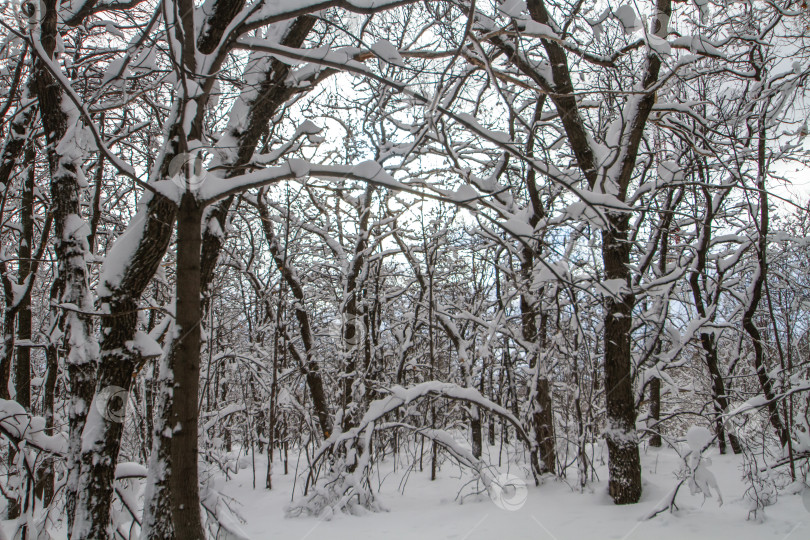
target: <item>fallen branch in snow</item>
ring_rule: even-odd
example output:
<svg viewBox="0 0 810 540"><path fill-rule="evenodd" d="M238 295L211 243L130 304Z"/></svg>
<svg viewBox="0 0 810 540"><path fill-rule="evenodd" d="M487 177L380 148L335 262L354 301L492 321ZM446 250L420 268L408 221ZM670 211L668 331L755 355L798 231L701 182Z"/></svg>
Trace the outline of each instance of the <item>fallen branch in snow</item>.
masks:
<svg viewBox="0 0 810 540"><path fill-rule="evenodd" d="M240 529L238 522L241 519L228 504L222 495L217 491L209 489L208 494L201 500L201 505L207 516L206 523L206 527L209 531L212 538L220 538L232 540L250 540L245 532Z"/></svg>
<svg viewBox="0 0 810 540"><path fill-rule="evenodd" d="M680 480L673 490L670 491L668 495L661 500L651 511L642 518L642 521L650 520L659 514L667 510L677 509L677 505L674 503L679 490L686 480L685 478Z"/></svg>
<svg viewBox="0 0 810 540"><path fill-rule="evenodd" d="M717 435L712 435L706 427L694 426L687 431L686 440L690 450L684 454L678 453L684 463L681 473L681 477L678 483L642 520L649 520L668 509L671 511L677 508L675 500L680 489L684 483L688 483L692 494L701 493L706 497L712 497L712 487L717 494L719 505L723 504L722 496L714 474L708 470L711 460L701 454L716 440ZM671 446L678 451L676 445Z"/></svg>

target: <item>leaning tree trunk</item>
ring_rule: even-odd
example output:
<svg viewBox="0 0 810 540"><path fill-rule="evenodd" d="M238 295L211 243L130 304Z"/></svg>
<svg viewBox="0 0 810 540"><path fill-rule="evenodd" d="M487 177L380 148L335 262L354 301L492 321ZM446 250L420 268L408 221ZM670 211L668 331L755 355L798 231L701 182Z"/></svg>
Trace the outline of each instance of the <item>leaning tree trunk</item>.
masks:
<svg viewBox="0 0 810 540"><path fill-rule="evenodd" d="M702 187L706 208L698 243L695 253L695 261L689 279L690 287L698 316L711 322L715 321L715 314L716 308L708 312L706 304L716 304L720 292L715 292L714 299L708 291L705 301L700 283L701 278L705 278L709 248L711 243L712 231L712 225L716 211L728 191L721 193L715 201L712 197L707 187ZM726 454L726 430L723 421L723 414L728 410L729 402L722 373L720 369L716 338L711 332L701 332L700 339L712 384L714 415L715 426L720 454ZM733 433L728 433L729 441L735 454L739 454L742 450L739 440ZM705 177L702 164L698 162L699 171L701 175L701 181ZM721 273L717 279L723 278Z"/></svg>
<svg viewBox="0 0 810 540"><path fill-rule="evenodd" d="M146 194L140 204L142 223L128 233L140 235L138 246L129 258L130 262L118 279L103 279L101 300L107 307L106 314L101 319L102 339L100 360L91 412L95 429L84 434L85 440L93 442L84 446L80 459L81 469L76 513L80 527L73 531L73 537L78 540L104 537L110 521L114 474L121 443L126 410L126 401L133 379L133 375L143 360L140 352L129 345L135 338L138 320L137 309L141 295L160 264L171 236L172 224L176 211L176 204L162 196Z"/></svg>
<svg viewBox="0 0 810 540"><path fill-rule="evenodd" d="M730 432L727 434L723 420L723 414L727 412L729 407L729 400L726 391L723 377L721 371L716 340L714 335L707 333L701 333L701 343L703 347L712 383L713 396L713 400L715 411L715 424L720 454L726 454L726 444L725 439L727 435L734 454L739 454L743 451L741 445L735 434Z"/></svg>
<svg viewBox="0 0 810 540"><path fill-rule="evenodd" d="M306 311L304 289L295 270L281 246L274 232L266 204L260 200L258 206L263 230L270 254L295 300L293 307L294 314L298 323L301 339L304 349L304 358L299 354L293 344L284 339L293 358L297 360L305 376L305 380L311 396L314 410L324 439L329 438L332 430L331 417L319 365L315 357L315 342L308 312Z"/></svg>
<svg viewBox="0 0 810 540"><path fill-rule="evenodd" d="M756 224L757 230L756 261L757 265L754 272L753 283L749 303L743 315L743 327L751 339L754 351L754 364L759 384L766 399L770 422L780 440L780 444L784 447L789 441L789 432L778 410L778 405L774 389L773 380L767 372L765 364L765 352L763 346L761 334L754 321L754 317L761 299L764 285L767 274L767 237L769 229L769 219L768 198L766 188L766 134L765 119L762 117L758 137L758 167L757 190L759 194L759 215Z"/></svg>
<svg viewBox="0 0 810 540"><path fill-rule="evenodd" d="M110 505L98 503L112 500L114 475L120 446L120 440L123 430L129 392L132 380L134 357L127 349L132 336L127 330L136 323L125 319L137 317L137 305L132 301L130 309L112 324L106 325L105 347L97 376L98 384L88 416L88 423L95 428L84 433L83 441L92 441L93 445L83 444L80 458L81 474L79 474L75 525L73 531L73 539L105 538L114 534L110 521Z"/></svg>

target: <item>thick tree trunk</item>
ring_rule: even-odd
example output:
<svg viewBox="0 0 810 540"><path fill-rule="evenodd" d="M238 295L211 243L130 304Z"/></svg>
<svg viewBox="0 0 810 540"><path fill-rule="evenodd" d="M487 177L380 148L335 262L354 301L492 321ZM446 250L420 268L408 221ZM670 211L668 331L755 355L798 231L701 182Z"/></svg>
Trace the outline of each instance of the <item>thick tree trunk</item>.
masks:
<svg viewBox="0 0 810 540"><path fill-rule="evenodd" d="M174 538L174 525L172 519L172 503L169 481L171 477L171 442L172 396L174 385L173 375L169 366L175 363L166 356L176 350L170 342L164 349L168 351L161 359L157 374L157 388L154 408L152 449L148 469L147 484L144 494L144 509L142 523L141 540L161 540ZM174 335L174 327L169 335Z"/></svg>
<svg viewBox="0 0 810 540"><path fill-rule="evenodd" d="M538 446L544 470L553 474L556 470L556 457L555 438L553 424L553 414L549 381L546 376L539 374L535 381L532 421L532 427L534 431L535 440ZM543 369L538 364L536 369Z"/></svg>
<svg viewBox="0 0 810 540"><path fill-rule="evenodd" d="M636 299L631 291L629 264L630 245L627 235L629 217L625 215L611 220L610 228L603 231L603 258L606 280L621 280L625 286L616 296L606 299L604 326L606 416L607 422L605 434L609 453L609 491L616 504L637 503L641 495L641 468L635 422L636 414L632 383L631 348L632 309Z"/></svg>
<svg viewBox="0 0 810 540"><path fill-rule="evenodd" d="M114 342L118 342L118 354L108 348L99 367L98 377L99 383L87 419L88 425L83 437L84 441L93 441L92 445L83 445L80 459L81 473L78 479L78 488L73 539L101 539L113 536L114 532L110 527L110 502L113 497L113 482L125 417L128 396L132 380L132 355L124 352L128 348L126 343L128 322L121 321L120 325L113 326L105 337L105 343L109 346ZM134 318L138 316L134 304L126 316Z"/></svg>
<svg viewBox="0 0 810 540"><path fill-rule="evenodd" d="M129 233L141 235L141 240L120 280L115 283L103 282L104 293L99 300L107 307L107 314L101 320L102 335L101 352L92 411L94 415L94 429L84 434L85 438L93 443L85 446L82 452L77 514L81 516L81 527L73 531L74 540L104 537L110 518L110 509L113 497L113 483L126 409L126 399L132 383L132 375L142 360L138 352L126 344L135 338L137 326L137 307L141 295L160 264L170 239L176 208L173 202L161 196L145 195L138 215L144 217L142 228Z"/></svg>
<svg viewBox="0 0 810 540"><path fill-rule="evenodd" d="M471 443L471 449L474 456L480 459L482 454L482 426L480 410L476 408L470 410L470 415Z"/></svg>
<svg viewBox="0 0 810 540"><path fill-rule="evenodd" d="M49 166L51 173L51 198L54 227L54 249L57 261L56 276L61 283L62 294L58 301L59 305L67 305L63 316L68 350L66 361L70 392L68 426L68 475L65 490L68 530L72 529L79 473L78 460L81 448L81 437L95 387L94 373L98 355L98 349L93 330L92 312L94 308L88 285L86 259L88 248L81 212L80 194L83 186L74 157L60 153L59 148L74 146L64 139L71 120L65 110L66 105L62 87L51 75L42 61L38 59L33 64L34 86L48 147ZM42 4L44 9L39 36L42 50L50 59L56 49L57 35L57 6L55 0L44 0Z"/></svg>
<svg viewBox="0 0 810 540"><path fill-rule="evenodd" d="M81 448L81 437L95 387L95 368L98 352L90 313L93 309L91 294L88 289L86 259L87 244L80 227L80 184L75 163L56 153L53 149L62 137L57 135L51 144L51 197L54 220L54 250L58 261L57 272L64 286L60 304L69 306L64 316L68 350L67 359L67 370L70 389L69 420L68 480L66 486L66 507L68 524L72 527L79 473L78 458ZM52 95L57 84L52 81L40 81L39 92L42 110L51 110L57 113L42 116L57 116L62 118L43 120L47 132L53 134L65 134L66 120L61 112L61 96ZM40 77L50 79L43 71L40 67ZM56 124L52 130L50 124Z"/></svg>
<svg viewBox="0 0 810 540"><path fill-rule="evenodd" d="M100 371L96 390L101 391L111 386L128 389L133 367L138 361L135 355L124 358L130 351L116 347L127 335L134 336L138 319L127 317L127 311L138 302L145 287L154 274L170 240L176 211L175 205L163 197L147 194L140 240L133 253L118 254L128 257L131 262L125 269L119 282L103 284L111 290L101 301L110 307L110 315L102 320L102 354L104 362L121 360L130 370L125 379L124 369L109 365ZM236 166L242 165L249 160L259 138L266 128L266 123L293 91L282 83L290 68L286 64L275 61L254 102L250 103L250 111L247 129L238 134L240 141ZM106 453L101 460L96 461L87 456L85 469L82 473L84 484L98 486L103 494L111 493L111 486L105 484L113 477L116 458L120 444L120 426L103 421L90 435L96 439L95 448ZM112 499L106 496L91 496L89 491L83 498L83 515L108 516ZM205 43L217 43L223 29L222 22L233 17L236 12L221 15L220 8L234 5L229 2L217 2L216 9L217 26L208 32L198 46L205 47ZM50 31L43 34L43 44L46 51L53 51L56 19L53 0L48 0L47 24L43 23ZM299 17L291 28L288 38L300 44L316 20L310 17ZM72 476L67 488L68 530L72 527L76 475ZM74 391L86 396L85 402L89 403L95 385L86 377L84 382L78 381ZM168 529L159 523L162 509L158 508L154 538L169 538ZM83 426L82 417L71 421L71 441L77 442ZM159 503L166 500L162 495L167 484L158 478L158 487L153 491ZM218 242L207 259L211 270L219 247ZM48 104L49 110L61 112L60 102L49 99ZM153 443L160 453L169 448L158 439ZM59 88L50 80L50 88L56 92ZM72 451L78 451L79 444L71 444ZM169 414L170 408L167 404L162 413ZM48 75L42 70L43 80L49 79ZM106 343L108 329L112 338ZM156 433L164 433L156 426ZM166 476L163 468L160 474Z"/></svg>
<svg viewBox="0 0 810 540"><path fill-rule="evenodd" d="M638 502L641 492L640 464L635 429L635 405L633 396L630 339L634 298L630 291L630 247L628 241L628 215L611 215L607 230L603 231L603 262L606 278L622 280L628 290L606 301L604 326L607 421L606 433L609 451L610 492L617 504ZM600 176L609 177L615 187L617 199L624 202L634 172L639 147L648 118L656 99L655 90L662 61L656 52L649 50L641 83L649 91L637 100L628 100L620 117L625 119L618 133L618 140L609 142L621 150L614 162L604 168L599 165L578 105L569 69L566 49L555 40L541 39L550 64L547 72L541 72L517 55L509 44L496 38L495 42L517 67L548 93L556 107L578 165L590 188L595 189ZM651 33L664 40L668 33L668 21L671 14L671 0L656 0L657 14L651 26ZM528 0L528 10L534 21L554 27L555 23L543 0Z"/></svg>
<svg viewBox="0 0 810 540"><path fill-rule="evenodd" d="M169 475L169 484L172 496L172 517L176 540L199 540L204 538L200 505L198 466L198 399L200 368L202 306L201 305L201 230L202 208L190 192L183 195L178 213L176 292L175 313L176 317L177 347L169 368L174 376L170 427L172 431L171 444L171 469Z"/></svg>

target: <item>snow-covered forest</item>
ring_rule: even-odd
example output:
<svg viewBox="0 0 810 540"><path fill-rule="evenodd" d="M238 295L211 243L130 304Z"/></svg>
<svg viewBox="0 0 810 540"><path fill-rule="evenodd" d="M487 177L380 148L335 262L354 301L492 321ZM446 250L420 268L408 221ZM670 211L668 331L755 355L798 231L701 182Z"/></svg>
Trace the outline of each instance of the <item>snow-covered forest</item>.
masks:
<svg viewBox="0 0 810 540"><path fill-rule="evenodd" d="M6 0L0 4L0 268L3 302L0 371L0 539L121 539L400 538L805 537L810 533L810 212L807 84L810 80L810 7L802 0Z"/></svg>

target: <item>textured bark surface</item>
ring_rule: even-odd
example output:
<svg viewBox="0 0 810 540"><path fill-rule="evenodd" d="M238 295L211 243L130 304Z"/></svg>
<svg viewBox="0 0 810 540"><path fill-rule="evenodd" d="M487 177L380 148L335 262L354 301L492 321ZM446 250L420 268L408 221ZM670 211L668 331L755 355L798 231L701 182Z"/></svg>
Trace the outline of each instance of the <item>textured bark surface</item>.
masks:
<svg viewBox="0 0 810 540"><path fill-rule="evenodd" d="M152 450L148 466L147 483L144 494L144 506L141 536L141 540L161 540L175 537L171 509L171 495L169 483L171 468L171 429L169 429L172 414L171 405L174 382L169 366L173 362L164 355L157 372L157 388L154 407ZM166 346L169 351L175 350L171 343Z"/></svg>
<svg viewBox="0 0 810 540"><path fill-rule="evenodd" d="M532 466L539 471L556 473L556 448L551 390L545 365L543 365L543 353L547 348L547 317L539 311L544 289L540 289L537 295L532 295L529 291L531 287L535 261L542 256L543 234L539 238L531 238L523 247L520 270L524 289L520 295L521 329L523 337L533 348L529 355L529 364L534 373L533 386L530 390L531 402L530 407L530 424L536 448L532 456ZM537 186L535 169L530 169L526 178L526 187L529 194L532 212L528 222L533 229L547 215ZM534 125L539 124L546 99L544 95L537 99L534 114ZM534 158L535 137L531 135L527 143L526 154Z"/></svg>
<svg viewBox="0 0 810 540"><path fill-rule="evenodd" d="M119 282L108 286L109 294L100 299L108 306L108 315L102 319L101 365L95 390L100 393L104 388L117 387L129 390L132 376L140 361L136 354L120 344L133 339L137 326L136 308L146 287L154 275L169 245L177 213L175 204L162 196L148 194L144 196L144 229ZM82 482L88 489L82 492L82 515L91 516L94 526L87 532L93 537L109 520L114 469L120 447L121 425L102 419L96 445L83 458ZM251 106L248 128L240 137L237 167L248 162L269 120L292 93L283 83L291 67L274 61L274 71L269 73L256 101ZM162 465L158 485L149 493L158 499L146 503L154 509L154 526L150 529L157 539L170 532L164 511L168 505L168 475L166 471L170 440L156 427L154 448ZM204 289L210 284L223 238L206 230L206 248L202 253L204 271L200 279ZM314 17L300 17L291 27L290 46L300 45L314 23ZM231 17L238 11L239 1L223 0L215 5L214 19L223 23L223 12ZM198 46L208 49L219 40L226 25L217 24L198 40ZM211 216L224 226L231 199L216 206ZM161 413L168 419L171 414L171 401L163 388L158 399L162 401Z"/></svg>
<svg viewBox="0 0 810 540"><path fill-rule="evenodd" d="M172 450L176 443L171 432L175 415L173 401L177 394L173 394L174 381L171 367L178 363L179 334L168 353L168 366L160 372L155 410L153 442L150 463L149 485L145 494L144 533L146 538L169 538L174 534L173 513L178 507L174 500L175 485L187 490L197 489L197 483L188 485L188 478L175 477L174 455L182 450ZM291 67L278 61L273 61L260 87L257 97L249 104L247 124L244 130L233 134L239 142L235 160L229 175L239 174L250 159L262 135L267 132L268 123L287 99L294 94L294 90L286 86L284 82ZM206 226L202 233L201 248L196 255L199 267L198 278L198 292L207 291L214 277L214 270L225 239L223 235ZM308 15L296 19L281 42L289 46L300 46L316 20ZM215 220L219 226L219 231L225 231L227 218L233 198L229 197L213 206L207 216L207 220ZM310 388L319 386L322 391L313 393L313 400L326 401L316 363L315 371L311 370L306 375ZM211 43L225 27L219 24L197 42L199 47L208 47L204 43ZM208 297L201 298L198 294L198 311L207 309ZM318 413L322 427L328 431L328 416ZM172 232L170 227L161 238L168 244ZM222 13L235 13L223 6ZM182 448L188 441L179 442ZM183 519L196 517L186 515ZM200 225L198 221L197 226L198 236ZM218 6L214 13L220 13Z"/></svg>
<svg viewBox="0 0 810 540"><path fill-rule="evenodd" d="M531 403L530 416L531 431L537 446L535 451L540 454L533 457L536 467L542 462L541 471L554 473L556 469L556 451L554 433L552 401L549 382L541 357L544 344L539 341L538 324L538 319L533 300L529 298L529 294L523 293L520 300L523 338L535 347L530 356L530 367L537 372L533 377L533 386L530 390ZM530 249L526 248L523 255L523 268L524 278L528 277L533 266L533 254Z"/></svg>
<svg viewBox="0 0 810 540"><path fill-rule="evenodd" d="M628 240L628 214L609 213L607 226L602 235L602 255L605 278L623 280L626 284L627 291L605 301L604 324L605 362L605 388L607 419L606 437L609 451L610 494L618 505L639 501L641 493L640 464L635 427L635 410L630 335L635 298L631 292L630 247ZM596 188L600 176L613 178L616 198L625 201L634 171L640 143L656 97L654 89L661 67L661 60L654 51L648 52L640 85L648 91L636 101L629 100L621 136L617 142L622 151L617 154L617 160L598 171L594 153L589 141L589 136L578 107L568 65L568 54L560 43L547 39L540 39L549 60L550 81L545 74L527 62L505 41L495 38L494 43L507 55L516 67L538 84L543 93L548 93L558 112L579 168L591 189ZM659 15L653 22L652 33L665 38L671 9L670 0L658 0L656 7ZM543 0L528 0L527 4L532 20L557 28Z"/></svg>
<svg viewBox="0 0 810 540"><path fill-rule="evenodd" d="M82 223L80 194L82 186L75 161L57 150L67 132L69 118L63 107L63 89L51 75L41 58L33 63L34 90L39 103L40 116L46 136L48 159L51 176L50 190L54 225L54 250L57 260L57 274L62 293L57 302L75 307L66 309L63 316L67 343L67 369L70 392L69 418L68 477L65 489L68 529L72 530L79 473L78 460L81 447L81 436L95 387L95 370L98 354L91 313L93 309L92 296L89 290L86 260L88 249L87 240L78 224ZM43 0L42 5L44 12L40 27L40 44L45 55L51 59L56 48L57 32L57 8L55 0Z"/></svg>
<svg viewBox="0 0 810 540"><path fill-rule="evenodd" d="M370 183L366 188L362 202L359 207L357 238L352 255L352 259L346 276L342 306L342 313L344 320L343 336L345 344L353 344L344 350L343 375L341 391L341 404L343 411L343 423L342 428L344 432L357 425L365 408L362 403L356 403L356 399L364 400L365 396L356 396L355 385L359 383L363 377L357 362L359 356L366 352L365 341L366 335L361 328L363 315L360 306L363 300L361 282L367 262L366 248L368 244L369 233L370 205L375 189ZM478 426L479 439L473 439L473 453L480 452L480 425Z"/></svg>
<svg viewBox="0 0 810 540"><path fill-rule="evenodd" d="M199 540L205 537L202 527L198 481L198 394L199 389L202 310L200 292L201 219L203 209L189 192L183 196L178 212L177 243L176 317L177 345L169 367L174 376L170 422L171 438L171 467L169 473L169 484L172 496L171 504L175 536L176 540Z"/></svg>
<svg viewBox="0 0 810 540"><path fill-rule="evenodd" d="M604 343L605 384L607 424L605 433L609 454L609 492L616 504L636 503L641 495L641 469L635 423L636 419L631 360L631 344L632 310L636 298L629 291L630 282L629 257L630 245L627 239L628 217L614 220L614 228L604 231L602 237L602 251L606 280L621 279L626 283L627 292L620 292L617 298L608 298L605 302Z"/></svg>
<svg viewBox="0 0 810 540"><path fill-rule="evenodd" d="M52 436L55 432L54 421L55 400L57 377L59 372L58 351L56 342L52 339L54 335L60 335L63 329L62 320L57 310L53 307L55 299L59 297L61 289L60 281L56 278L51 286L50 297L52 306L49 311L48 334L48 343L45 348L46 364L46 372L43 384L43 395L42 399L43 413L45 420L45 433ZM54 495L55 484L54 457L49 457L43 461L41 477L37 490L40 495L44 505L49 505Z"/></svg>
<svg viewBox="0 0 810 540"><path fill-rule="evenodd" d="M118 406L118 403L106 405L97 401L106 393L124 391L122 396L127 395L132 383L132 376L141 361L136 352L126 345L134 339L138 321L137 310L139 299L160 264L170 240L176 208L174 203L163 197L146 195L144 203L145 223L141 239L119 283L112 287L108 286L109 294L101 297L101 302L107 306L107 313L101 320L102 337L100 360L94 392L96 403L93 407ZM120 447L123 423L116 414L96 417L97 429L87 435L94 438L94 444L86 447L82 453L78 495L77 514L89 526L73 532L76 539L103 537L110 520L110 508L113 496L113 479Z"/></svg>

